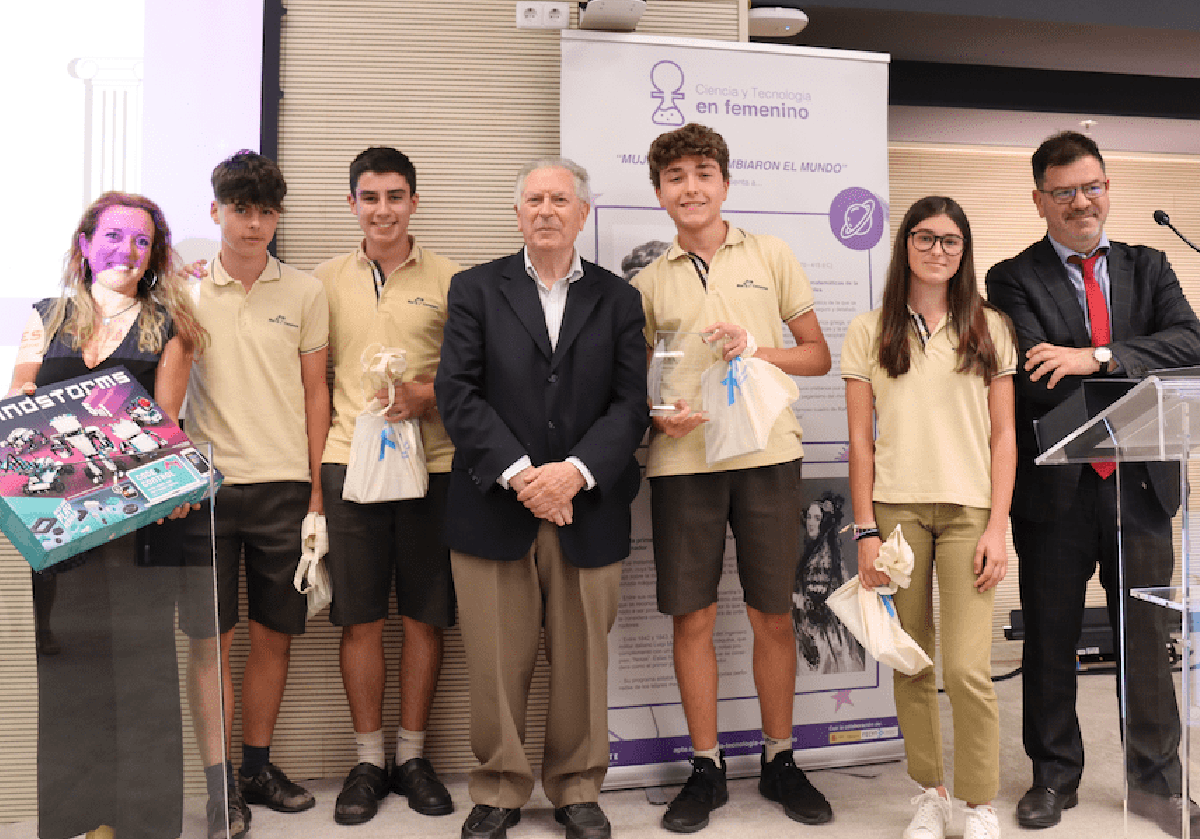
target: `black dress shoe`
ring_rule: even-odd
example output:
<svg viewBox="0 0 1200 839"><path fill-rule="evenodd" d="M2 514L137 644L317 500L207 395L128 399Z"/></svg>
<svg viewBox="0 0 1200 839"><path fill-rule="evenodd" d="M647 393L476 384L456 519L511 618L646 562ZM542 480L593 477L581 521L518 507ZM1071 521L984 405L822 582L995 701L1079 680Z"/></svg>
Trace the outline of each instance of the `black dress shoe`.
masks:
<svg viewBox="0 0 1200 839"><path fill-rule="evenodd" d="M1074 791L1067 793L1059 792L1044 786L1035 785L1024 794L1018 803L1016 813L1020 827L1038 829L1054 826L1060 822L1062 810L1074 807L1078 804L1078 794Z"/></svg>
<svg viewBox="0 0 1200 839"><path fill-rule="evenodd" d="M1128 794L1128 806L1130 812L1156 823L1160 829L1169 835L1179 838L1182 834L1183 802L1182 796L1160 796L1130 787ZM1200 808L1194 801L1189 801L1189 817L1191 834L1200 836Z"/></svg>
<svg viewBox="0 0 1200 839"><path fill-rule="evenodd" d="M520 822L521 812L519 808L503 808L477 804L473 808L464 823L461 830L461 839L505 839L507 828Z"/></svg>
<svg viewBox="0 0 1200 839"><path fill-rule="evenodd" d="M558 808L553 812L555 820L566 827L566 839L611 839L611 825L597 802L582 802Z"/></svg>
<svg viewBox="0 0 1200 839"><path fill-rule="evenodd" d="M372 819L378 811L378 802L388 794L389 788L387 773L384 769L368 762L362 762L350 770L344 782L342 790L336 800L334 814L335 822L344 825L355 825L362 824Z"/></svg>
<svg viewBox="0 0 1200 839"><path fill-rule="evenodd" d="M397 794L406 797L410 808L424 815L435 816L450 814L453 810L453 803L449 792L436 775L430 762L424 757L410 759L403 764L393 767L390 780L391 790Z"/></svg>
<svg viewBox="0 0 1200 839"><path fill-rule="evenodd" d="M315 798L309 791L291 781L282 770L268 762L252 778L238 773L239 785L244 800L250 804L264 805L275 811L286 813L298 813L312 808L315 804Z"/></svg>

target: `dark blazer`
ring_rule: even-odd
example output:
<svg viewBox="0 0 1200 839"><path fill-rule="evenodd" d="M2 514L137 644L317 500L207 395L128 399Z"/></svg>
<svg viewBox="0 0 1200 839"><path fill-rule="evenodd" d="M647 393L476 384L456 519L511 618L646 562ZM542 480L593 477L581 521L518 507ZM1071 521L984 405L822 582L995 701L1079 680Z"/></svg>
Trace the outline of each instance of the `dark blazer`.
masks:
<svg viewBox="0 0 1200 839"><path fill-rule="evenodd" d="M573 523L558 530L566 560L578 567L600 567L623 559L630 553L630 507L641 482L634 454L649 423L643 312L640 294L615 274L584 261L584 276L570 286L557 348L552 352L538 291L525 270L522 252L456 274L451 283L440 365L435 382L438 407L455 449L446 518L446 540L451 549L486 558L514 561L528 552L541 522L496 480L525 454L535 466L576 456L589 468L596 482L594 489L580 491L573 500Z"/></svg>
<svg viewBox="0 0 1200 839"><path fill-rule="evenodd" d="M1012 505L1013 514L1035 521L1047 521L1064 511L1072 501L1083 465L1037 467L1033 461L1038 453L1032 422L1068 398L1081 384L1081 377L1067 377L1052 390L1047 388L1048 375L1033 383L1023 365L1026 351L1042 341L1059 346L1090 347L1085 314L1059 257L1046 237L1014 257L994 265L986 275L987 298L1012 319L1017 335L1020 361L1016 378L1018 466ZM1163 252L1150 248L1111 242L1107 258L1110 283L1111 350L1120 367L1117 376L1140 379L1153 369L1200 365L1200 324ZM1178 471L1173 463L1147 464L1157 497L1170 516L1179 505Z"/></svg>

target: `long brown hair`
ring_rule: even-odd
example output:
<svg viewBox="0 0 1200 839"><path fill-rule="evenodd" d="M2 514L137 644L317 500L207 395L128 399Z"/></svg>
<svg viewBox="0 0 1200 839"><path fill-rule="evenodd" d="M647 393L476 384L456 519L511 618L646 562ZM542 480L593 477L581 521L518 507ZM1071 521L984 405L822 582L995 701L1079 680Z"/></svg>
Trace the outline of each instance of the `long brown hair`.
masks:
<svg viewBox="0 0 1200 839"><path fill-rule="evenodd" d="M960 205L949 197L931 196L919 200L910 207L897 231L883 295L879 344L879 364L894 379L910 370L912 328L908 308L911 274L908 258L908 236L923 220L945 214L963 234L964 245L958 270L950 280L947 290L949 321L957 335L956 353L958 361L956 371L980 375L988 385L999 370L999 358L988 329L986 310L994 308L979 294L974 265L973 240L968 220Z"/></svg>
<svg viewBox="0 0 1200 839"><path fill-rule="evenodd" d="M137 286L137 297L143 301L160 304L143 306L138 316L139 350L143 352L161 352L163 345L162 328L166 320L160 306L171 316L177 333L187 348L200 353L207 340L207 334L196 318L185 280L178 272L178 259L172 247L170 230L162 211L156 203L141 195L110 191L98 197L85 211L72 237L70 250L66 258L62 283L62 293L53 307L45 332L47 342L61 330L64 342L75 350L83 346L93 337L97 316L97 309L91 290L93 274L80 246L80 238L85 236L90 243L103 212L111 207L120 206L144 210L150 215L154 226L154 236L147 268Z"/></svg>

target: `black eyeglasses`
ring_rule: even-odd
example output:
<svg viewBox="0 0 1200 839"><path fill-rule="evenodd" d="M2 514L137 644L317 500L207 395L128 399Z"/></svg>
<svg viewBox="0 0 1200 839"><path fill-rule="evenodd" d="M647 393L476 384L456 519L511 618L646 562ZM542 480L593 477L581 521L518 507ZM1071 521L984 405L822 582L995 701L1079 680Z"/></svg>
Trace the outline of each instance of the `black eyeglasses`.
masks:
<svg viewBox="0 0 1200 839"><path fill-rule="evenodd" d="M1067 187L1048 190L1039 189L1038 191L1049 195L1056 204L1068 204L1074 201L1077 194L1081 192L1089 200L1095 199L1105 194L1109 187L1109 180L1097 181L1075 187Z"/></svg>
<svg viewBox="0 0 1200 839"><path fill-rule="evenodd" d="M955 234L936 235L926 230L912 230L908 235L914 247L919 251L930 251L936 243L940 243L943 252L949 256L955 256L962 253L965 244L963 236Z"/></svg>

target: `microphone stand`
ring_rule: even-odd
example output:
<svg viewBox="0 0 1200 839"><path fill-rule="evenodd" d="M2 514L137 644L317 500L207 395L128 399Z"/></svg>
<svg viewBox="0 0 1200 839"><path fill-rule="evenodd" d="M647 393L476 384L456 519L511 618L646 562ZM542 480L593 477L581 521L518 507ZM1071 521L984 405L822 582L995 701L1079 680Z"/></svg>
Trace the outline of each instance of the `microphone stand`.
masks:
<svg viewBox="0 0 1200 839"><path fill-rule="evenodd" d="M1154 210L1153 217L1156 223L1167 227L1173 232L1186 244L1195 251L1200 253L1200 248L1190 241L1171 224L1168 214L1161 210Z"/></svg>

